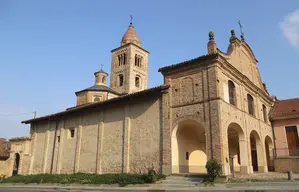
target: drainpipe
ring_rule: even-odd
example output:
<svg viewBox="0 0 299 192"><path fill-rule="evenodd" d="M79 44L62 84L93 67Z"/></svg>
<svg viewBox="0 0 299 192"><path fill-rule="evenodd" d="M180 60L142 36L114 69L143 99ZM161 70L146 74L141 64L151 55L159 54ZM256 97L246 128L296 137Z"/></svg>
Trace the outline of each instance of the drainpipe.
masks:
<svg viewBox="0 0 299 192"><path fill-rule="evenodd" d="M272 118L271 120L271 117L269 118L271 125L273 137L274 151L273 156L274 154L275 159L277 157L276 144L276 139L274 129L274 125L273 127L274 122ZM270 110L270 114L271 116L274 106L275 105L272 105Z"/></svg>

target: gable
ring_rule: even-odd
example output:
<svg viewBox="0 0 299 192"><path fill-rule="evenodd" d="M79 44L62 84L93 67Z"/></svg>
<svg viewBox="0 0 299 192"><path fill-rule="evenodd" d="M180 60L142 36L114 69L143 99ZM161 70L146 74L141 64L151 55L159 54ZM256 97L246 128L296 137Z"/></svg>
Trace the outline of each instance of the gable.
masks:
<svg viewBox="0 0 299 192"><path fill-rule="evenodd" d="M263 84L257 67L257 61L251 49L246 42L242 41L240 41L229 45L228 50L226 55L225 53L225 57L229 63L237 69L243 74L252 82L257 86L262 89L264 90Z"/></svg>

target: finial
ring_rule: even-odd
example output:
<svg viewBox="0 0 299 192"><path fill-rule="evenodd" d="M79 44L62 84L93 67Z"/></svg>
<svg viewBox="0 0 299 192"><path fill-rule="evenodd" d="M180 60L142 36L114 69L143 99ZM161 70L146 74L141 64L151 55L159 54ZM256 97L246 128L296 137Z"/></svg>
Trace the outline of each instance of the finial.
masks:
<svg viewBox="0 0 299 192"><path fill-rule="evenodd" d="M103 69L103 64L101 64L101 72Z"/></svg>
<svg viewBox="0 0 299 192"><path fill-rule="evenodd" d="M233 30L231 30L231 34L230 41L232 41L238 38L236 36L235 34L235 31Z"/></svg>
<svg viewBox="0 0 299 192"><path fill-rule="evenodd" d="M211 31L209 33L209 40L212 41L214 40L214 33L215 32Z"/></svg>
<svg viewBox="0 0 299 192"><path fill-rule="evenodd" d="M134 16L130 15L130 25L132 25L133 17Z"/></svg>

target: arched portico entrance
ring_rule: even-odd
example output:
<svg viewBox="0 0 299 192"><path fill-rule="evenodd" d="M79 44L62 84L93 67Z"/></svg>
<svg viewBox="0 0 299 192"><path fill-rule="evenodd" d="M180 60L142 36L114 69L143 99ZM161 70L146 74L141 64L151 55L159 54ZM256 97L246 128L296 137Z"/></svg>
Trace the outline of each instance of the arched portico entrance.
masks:
<svg viewBox="0 0 299 192"><path fill-rule="evenodd" d="M20 156L17 152L15 155L14 165L13 166L13 171L12 175L15 176L13 175L18 175L19 171Z"/></svg>
<svg viewBox="0 0 299 192"><path fill-rule="evenodd" d="M232 123L228 126L227 133L228 143L229 163L230 172L231 174L234 169L234 172L248 173L248 165L247 152L246 148L247 146L244 133L241 127L236 123Z"/></svg>
<svg viewBox="0 0 299 192"><path fill-rule="evenodd" d="M265 139L265 147L266 159L267 163L268 171L274 171L273 153L274 146L273 145L272 139L268 136L266 136Z"/></svg>
<svg viewBox="0 0 299 192"><path fill-rule="evenodd" d="M182 122L173 130L172 137L172 173L206 173L205 165L207 161L206 148L206 138L205 131L204 127L200 125L197 121L191 120L187 120Z"/></svg>
<svg viewBox="0 0 299 192"><path fill-rule="evenodd" d="M256 171L263 172L263 170L259 170L264 166L263 155L263 153L261 140L257 132L255 131L251 131L250 136L250 142L251 156L251 160L253 171Z"/></svg>

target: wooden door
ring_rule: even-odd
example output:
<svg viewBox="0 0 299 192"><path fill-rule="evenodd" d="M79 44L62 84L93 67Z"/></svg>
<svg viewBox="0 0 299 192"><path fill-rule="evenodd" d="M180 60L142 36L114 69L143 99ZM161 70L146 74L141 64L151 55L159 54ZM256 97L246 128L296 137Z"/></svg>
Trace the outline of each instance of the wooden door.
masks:
<svg viewBox="0 0 299 192"><path fill-rule="evenodd" d="M285 127L287 140L289 153L290 156L298 156L299 154L299 141L297 127L295 126L287 126L289 127Z"/></svg>

